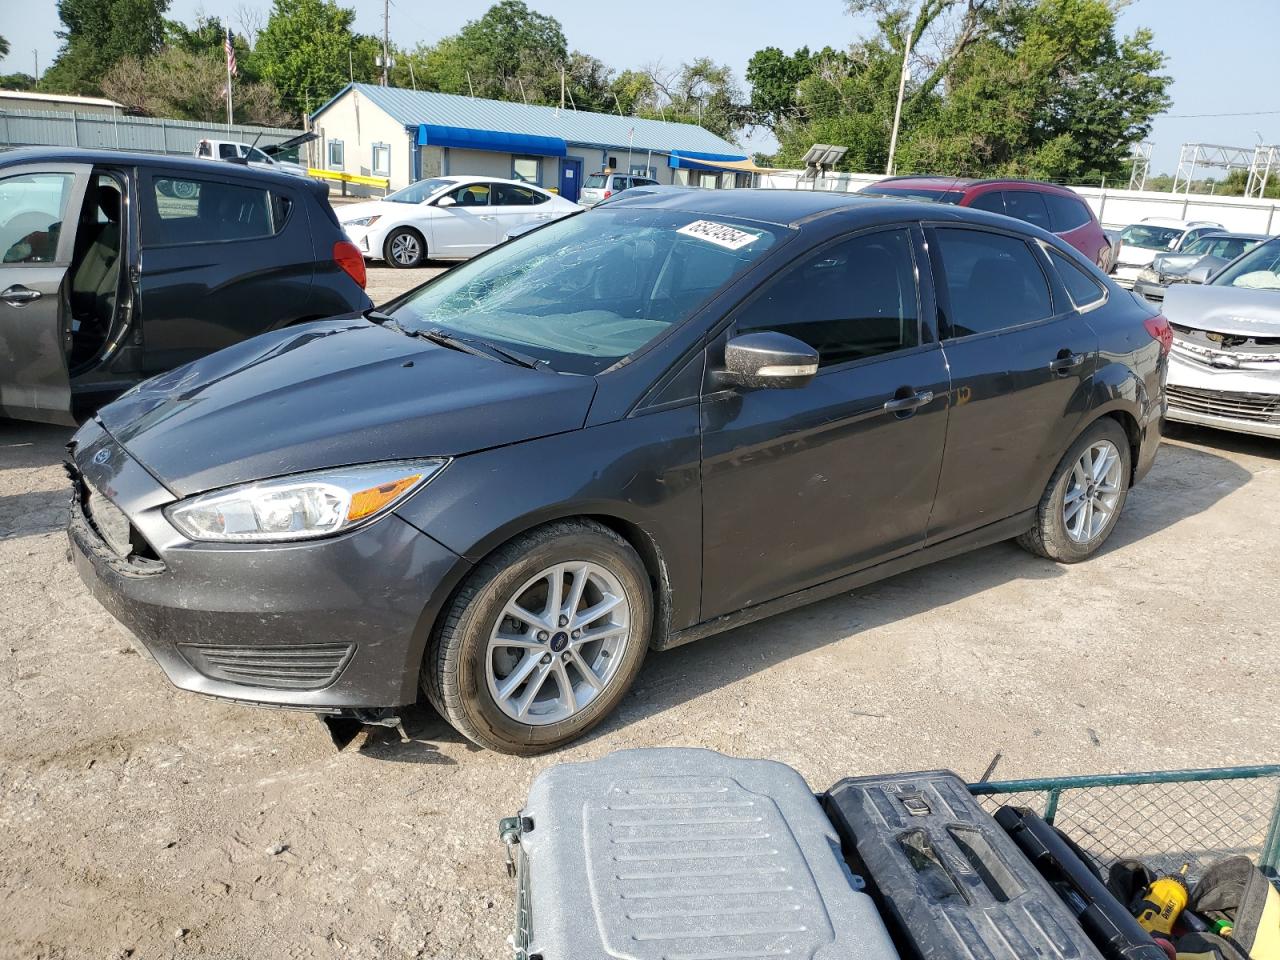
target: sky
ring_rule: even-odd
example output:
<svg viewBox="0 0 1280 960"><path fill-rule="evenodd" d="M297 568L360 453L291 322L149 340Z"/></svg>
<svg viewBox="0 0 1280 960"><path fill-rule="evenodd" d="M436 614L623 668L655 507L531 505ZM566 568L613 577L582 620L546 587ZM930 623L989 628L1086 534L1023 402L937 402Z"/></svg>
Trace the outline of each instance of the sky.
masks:
<svg viewBox="0 0 1280 960"><path fill-rule="evenodd" d="M1202 142L1241 146L1280 142L1280 102L1271 83L1249 83L1246 77L1267 76L1280 24L1280 0L1220 0L1209 6L1201 0L1133 0L1120 14L1120 30L1126 34L1142 26L1154 30L1156 46L1169 54L1173 107L1154 124L1152 172L1175 172L1181 143ZM845 46L869 29L869 22L847 16L843 0L811 0L794 8L777 0L706 0L700 3L662 6L601 3L597 0L530 0L530 6L561 21L571 47L593 54L615 69L659 63L671 68L702 54L731 66L745 89L745 66L755 50L772 44L790 52L799 47ZM33 50L43 70L58 52L56 0L0 0L0 32L10 40L11 54L0 63L0 73L33 71ZM479 17L490 4L484 0L466 0L445 4L424 0L392 0L390 33L397 44L410 47L454 33L468 20ZM200 12L238 24L237 11L245 6L267 12L271 0L172 0L168 16L192 22ZM381 35L383 0L341 0L357 10L356 30ZM764 132L744 141L750 149L768 149L772 139Z"/></svg>

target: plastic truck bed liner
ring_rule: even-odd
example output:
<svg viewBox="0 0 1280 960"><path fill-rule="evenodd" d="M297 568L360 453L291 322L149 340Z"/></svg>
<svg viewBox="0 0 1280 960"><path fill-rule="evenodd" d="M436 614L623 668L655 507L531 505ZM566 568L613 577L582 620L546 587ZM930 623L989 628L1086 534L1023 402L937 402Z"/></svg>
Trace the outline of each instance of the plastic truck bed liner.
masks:
<svg viewBox="0 0 1280 960"><path fill-rule="evenodd" d="M515 936L516 955L547 960L727 960L770 957L816 960L896 960L897 954L876 907L846 867L835 830L805 781L790 767L771 761L734 759L701 749L662 748L619 752L591 762L555 765L537 776L521 816L508 822L507 838L517 855L519 925Z"/></svg>

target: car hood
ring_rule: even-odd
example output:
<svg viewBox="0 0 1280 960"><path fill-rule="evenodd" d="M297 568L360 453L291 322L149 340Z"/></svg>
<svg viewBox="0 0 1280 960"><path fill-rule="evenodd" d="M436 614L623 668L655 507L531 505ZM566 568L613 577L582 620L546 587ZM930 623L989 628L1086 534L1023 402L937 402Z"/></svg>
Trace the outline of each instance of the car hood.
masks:
<svg viewBox="0 0 1280 960"><path fill-rule="evenodd" d="M339 221L344 224L352 220L377 215L385 216L409 205L403 204L390 204L380 200L371 200L338 206L336 211Z"/></svg>
<svg viewBox="0 0 1280 960"><path fill-rule="evenodd" d="M1152 268L1162 273L1183 274L1187 272L1203 258L1200 254L1166 253L1155 256L1152 262Z"/></svg>
<svg viewBox="0 0 1280 960"><path fill-rule="evenodd" d="M1239 336L1256 337L1280 337L1280 290L1249 289L1214 285L1174 285L1167 292L1162 305L1162 312L1169 321L1184 327Z"/></svg>
<svg viewBox="0 0 1280 960"><path fill-rule="evenodd" d="M1143 248L1130 245L1122 244L1117 258L1118 264L1134 266L1144 266L1149 264L1163 251Z"/></svg>
<svg viewBox="0 0 1280 960"><path fill-rule="evenodd" d="M459 352L357 318L320 321L257 337L149 380L99 411L98 420L146 469L178 497L234 484L341 465L430 456L453 456L581 428L597 386L593 378L524 368Z"/></svg>

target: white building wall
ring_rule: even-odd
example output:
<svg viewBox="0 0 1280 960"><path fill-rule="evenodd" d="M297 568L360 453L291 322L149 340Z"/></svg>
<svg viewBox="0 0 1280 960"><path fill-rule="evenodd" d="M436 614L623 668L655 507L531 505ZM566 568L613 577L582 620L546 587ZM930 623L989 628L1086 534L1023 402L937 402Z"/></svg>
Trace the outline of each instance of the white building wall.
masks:
<svg viewBox="0 0 1280 960"><path fill-rule="evenodd" d="M450 175L465 175L494 177L506 179L512 176L512 154L454 148L446 148L446 172ZM544 158L544 178L546 173L547 158Z"/></svg>
<svg viewBox="0 0 1280 960"><path fill-rule="evenodd" d="M342 140L344 145L343 172L369 176L382 176L373 170L373 144L386 142L390 147L390 189L397 190L413 181L412 156L412 139L406 129L356 90L351 90L327 107L313 122L312 129L321 136L313 145L315 151L312 158L318 168L329 168L329 141L336 139Z"/></svg>

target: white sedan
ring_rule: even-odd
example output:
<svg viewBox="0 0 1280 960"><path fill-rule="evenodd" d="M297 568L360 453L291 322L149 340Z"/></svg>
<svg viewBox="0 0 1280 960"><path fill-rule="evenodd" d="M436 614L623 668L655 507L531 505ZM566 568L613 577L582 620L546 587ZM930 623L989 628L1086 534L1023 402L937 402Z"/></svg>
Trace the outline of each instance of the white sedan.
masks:
<svg viewBox="0 0 1280 960"><path fill-rule="evenodd" d="M393 267L406 268L422 266L427 259L452 260L468 259L502 242L513 229L553 220L581 211L579 206L529 183L484 177L450 176L421 180L383 198L339 207L337 212L344 231L367 258L384 260Z"/></svg>

